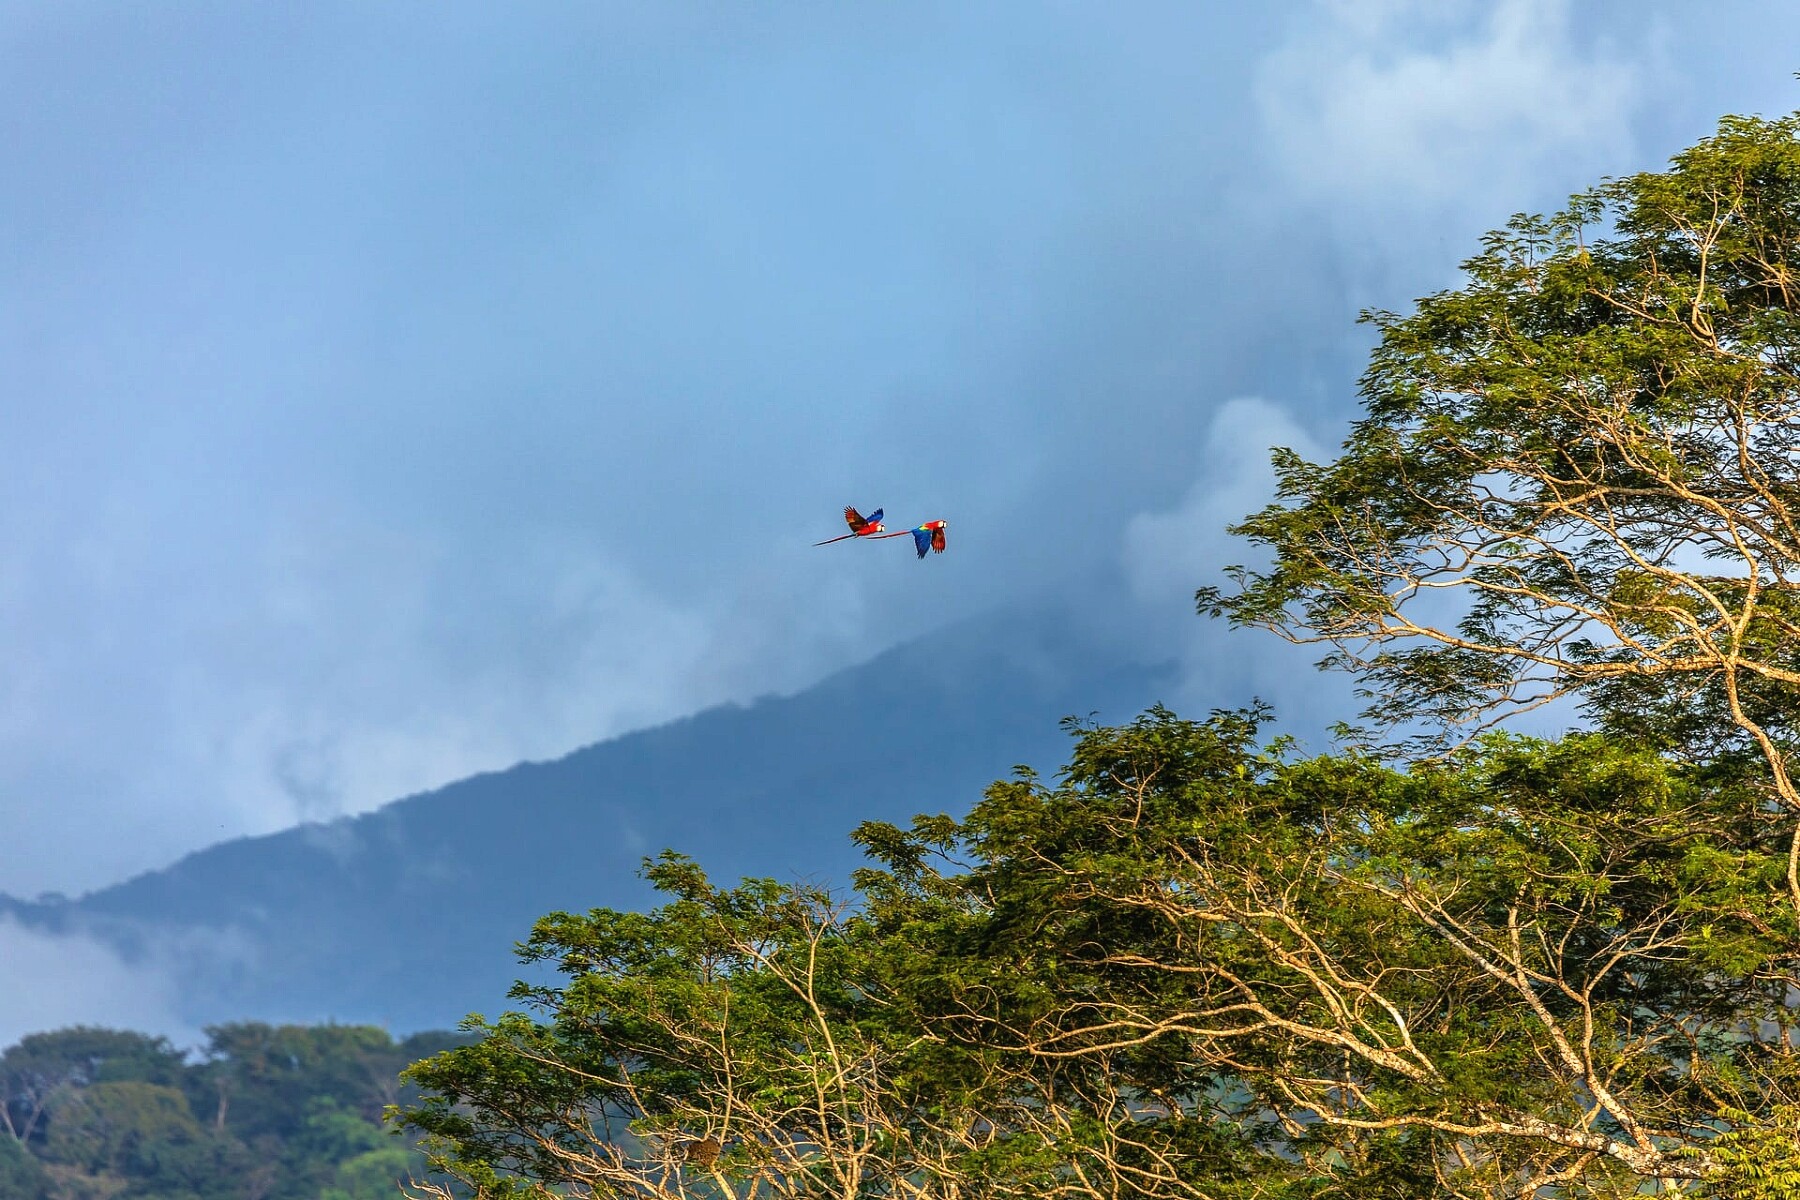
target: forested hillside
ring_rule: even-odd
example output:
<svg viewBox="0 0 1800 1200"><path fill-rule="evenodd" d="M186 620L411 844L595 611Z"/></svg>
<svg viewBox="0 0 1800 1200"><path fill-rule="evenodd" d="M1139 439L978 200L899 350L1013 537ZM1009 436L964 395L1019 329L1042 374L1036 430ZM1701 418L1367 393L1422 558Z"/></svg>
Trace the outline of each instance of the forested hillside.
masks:
<svg viewBox="0 0 1800 1200"><path fill-rule="evenodd" d="M705 859L723 872L847 878L861 861L847 837L861 819L902 820L913 811L967 796L1020 761L1050 766L1060 753L1055 721L1073 712L1122 719L1164 697L1168 672L1120 659L1094 631L1095 621L1052 609L1014 609L909 643L793 696L722 708L582 749L556 760L479 775L355 818L220 844L169 867L66 903L36 904L0 898L0 911L33 928L99 937L132 960L158 962L180 979L181 1016L194 1027L245 1017L284 1021L356 1020L404 1030L452 1026L470 1011L494 1012L515 975L508 950L545 910L603 905L631 907L652 899L638 872L643 857L669 846Z"/></svg>
<svg viewBox="0 0 1800 1200"><path fill-rule="evenodd" d="M396 1041L378 1027L337 1025L305 1027L243 1023L213 1027L202 1051L185 1055L165 1039L132 1032L82 1027L35 1034L0 1052L0 1197L11 1200L392 1200L400 1180L428 1174L410 1138L395 1137L382 1124L383 1110L414 1095L398 1074L409 1062L457 1043L456 1035L426 1032Z"/></svg>

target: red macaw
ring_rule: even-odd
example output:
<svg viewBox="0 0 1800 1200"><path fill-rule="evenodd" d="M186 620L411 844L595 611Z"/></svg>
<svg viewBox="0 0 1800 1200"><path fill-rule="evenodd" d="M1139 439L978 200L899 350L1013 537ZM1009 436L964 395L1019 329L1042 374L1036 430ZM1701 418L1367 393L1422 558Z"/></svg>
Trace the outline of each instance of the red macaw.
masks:
<svg viewBox="0 0 1800 1200"><path fill-rule="evenodd" d="M915 528L894 533L877 535L881 538L904 536L910 533L914 540L918 558L923 559L929 550L942 554L946 547L947 521L937 520L925 523Z"/></svg>
<svg viewBox="0 0 1800 1200"><path fill-rule="evenodd" d="M850 533L813 544L817 546L857 537L871 537L882 535L884 527L881 522L883 510L878 508L865 519L855 508L847 506L844 510L844 517L850 529Z"/></svg>

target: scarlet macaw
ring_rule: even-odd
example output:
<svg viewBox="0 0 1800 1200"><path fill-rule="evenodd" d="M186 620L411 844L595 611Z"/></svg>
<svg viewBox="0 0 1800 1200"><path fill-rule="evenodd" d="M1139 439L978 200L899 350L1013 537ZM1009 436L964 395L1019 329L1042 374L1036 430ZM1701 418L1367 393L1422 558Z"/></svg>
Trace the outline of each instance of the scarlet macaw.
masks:
<svg viewBox="0 0 1800 1200"><path fill-rule="evenodd" d="M947 521L937 519L912 529L889 534L880 534L880 538L897 537L910 533L914 540L918 558L923 559L928 550L942 553L946 546Z"/></svg>
<svg viewBox="0 0 1800 1200"><path fill-rule="evenodd" d="M854 537L869 537L881 535L884 528L881 522L883 510L878 508L865 519L855 508L847 506L844 510L844 517L850 529L850 533L813 544L819 546Z"/></svg>

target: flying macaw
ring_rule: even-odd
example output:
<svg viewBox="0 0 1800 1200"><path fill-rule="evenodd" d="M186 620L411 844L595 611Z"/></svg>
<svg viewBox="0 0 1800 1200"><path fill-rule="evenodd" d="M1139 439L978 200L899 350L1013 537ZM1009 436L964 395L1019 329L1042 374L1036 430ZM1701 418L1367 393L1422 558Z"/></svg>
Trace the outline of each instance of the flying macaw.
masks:
<svg viewBox="0 0 1800 1200"><path fill-rule="evenodd" d="M854 507L847 506L844 510L844 517L850 529L850 533L813 544L817 546L857 537L872 537L882 535L884 527L881 522L883 510L878 508L865 519Z"/></svg>
<svg viewBox="0 0 1800 1200"><path fill-rule="evenodd" d="M915 528L894 533L880 534L877 538L886 538L902 536L910 533L914 540L918 558L923 559L929 550L941 553L946 549L947 521L937 520L925 523Z"/></svg>

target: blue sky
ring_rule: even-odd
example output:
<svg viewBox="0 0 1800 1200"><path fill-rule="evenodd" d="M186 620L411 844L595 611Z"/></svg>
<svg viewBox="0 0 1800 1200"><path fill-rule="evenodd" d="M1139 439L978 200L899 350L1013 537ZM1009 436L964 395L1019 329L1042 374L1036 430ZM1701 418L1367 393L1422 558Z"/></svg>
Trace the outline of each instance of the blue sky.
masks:
<svg viewBox="0 0 1800 1200"><path fill-rule="evenodd" d="M1007 600L1051 594L1113 606L1140 654L1182 657L1195 703L1238 702L1219 680L1305 705L1314 684L1276 649L1248 651L1191 615L1191 590L1234 553L1218 529L1261 499L1268 443L1331 446L1351 414L1364 337L1354 313L1448 285L1480 231L1611 174L1655 167L1726 113L1800 108L1800 10L1777 4L1296 3L1285 5L101 4L0 2L0 550L0 890L80 892L229 836L372 807L396 796L730 700L792 689L901 640ZM847 502L952 522L952 553L920 565L895 544L814 548Z"/></svg>

